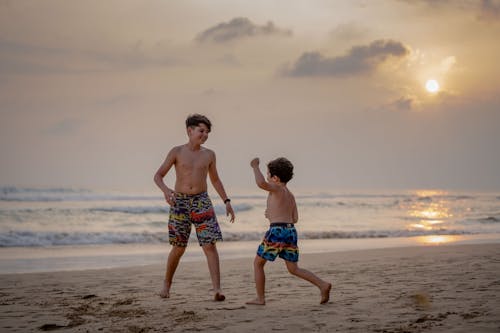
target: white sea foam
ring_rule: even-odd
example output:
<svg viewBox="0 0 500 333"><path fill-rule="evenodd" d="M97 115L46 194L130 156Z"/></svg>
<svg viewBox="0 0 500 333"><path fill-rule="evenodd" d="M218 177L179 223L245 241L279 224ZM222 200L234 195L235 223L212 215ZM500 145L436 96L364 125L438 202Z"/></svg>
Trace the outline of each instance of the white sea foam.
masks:
<svg viewBox="0 0 500 333"><path fill-rule="evenodd" d="M142 232L138 233L116 232L43 232L21 231L10 231L12 232L0 233L0 247L25 247L48 246L73 245L120 244L149 244L168 243L168 232ZM438 230L428 231L394 230L390 231L374 230L369 231L343 232L332 231L322 232L307 232L299 233L301 239L338 239L373 238L410 237L432 235L465 235L473 233L461 230ZM262 239L265 230L261 231L249 232L223 232L223 237L225 241L258 241ZM191 241L196 241L194 231L191 236Z"/></svg>

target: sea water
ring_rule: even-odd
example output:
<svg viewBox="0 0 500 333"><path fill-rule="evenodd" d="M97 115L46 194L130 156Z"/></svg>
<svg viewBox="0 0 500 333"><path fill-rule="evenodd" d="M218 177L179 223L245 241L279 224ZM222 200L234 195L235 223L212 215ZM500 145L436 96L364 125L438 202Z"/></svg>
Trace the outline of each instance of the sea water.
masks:
<svg viewBox="0 0 500 333"><path fill-rule="evenodd" d="M169 208L159 191L141 192L108 191L81 189L0 187L0 273L115 267L163 262L169 249L167 224ZM363 191L347 192L294 190L299 212L298 230L302 252L312 252L454 242L481 241L500 242L500 193L490 193L435 191ZM224 242L219 245L222 258L252 256L268 225L264 215L266 200L265 193L251 190L239 192L231 197L236 217L234 224L225 215L225 206L216 194L210 192L223 234ZM193 229L185 261L202 259Z"/></svg>

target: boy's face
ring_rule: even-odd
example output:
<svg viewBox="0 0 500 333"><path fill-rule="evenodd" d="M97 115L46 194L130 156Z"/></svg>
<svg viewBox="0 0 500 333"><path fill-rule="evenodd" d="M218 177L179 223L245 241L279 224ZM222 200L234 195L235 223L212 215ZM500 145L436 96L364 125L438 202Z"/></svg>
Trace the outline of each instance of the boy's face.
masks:
<svg viewBox="0 0 500 333"><path fill-rule="evenodd" d="M204 143L205 143L208 138L209 131L207 126L205 124L201 123L197 126L193 127L188 127L188 135L189 139L195 143L200 144L200 145Z"/></svg>

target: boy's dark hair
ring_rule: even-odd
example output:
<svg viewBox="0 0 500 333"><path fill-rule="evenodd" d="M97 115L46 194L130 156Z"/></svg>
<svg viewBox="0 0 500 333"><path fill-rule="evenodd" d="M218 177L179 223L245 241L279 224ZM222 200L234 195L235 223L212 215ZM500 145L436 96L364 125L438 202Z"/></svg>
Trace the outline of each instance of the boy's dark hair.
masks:
<svg viewBox="0 0 500 333"><path fill-rule="evenodd" d="M267 165L269 172L271 176L277 176L281 182L286 184L293 176L293 166L291 162L287 159L283 157L281 157L274 160L270 161Z"/></svg>
<svg viewBox="0 0 500 333"><path fill-rule="evenodd" d="M205 124L207 126L209 133L211 130L211 123L209 119L205 116L200 114L190 114L186 120L186 128L189 127L195 127L199 125L201 123Z"/></svg>

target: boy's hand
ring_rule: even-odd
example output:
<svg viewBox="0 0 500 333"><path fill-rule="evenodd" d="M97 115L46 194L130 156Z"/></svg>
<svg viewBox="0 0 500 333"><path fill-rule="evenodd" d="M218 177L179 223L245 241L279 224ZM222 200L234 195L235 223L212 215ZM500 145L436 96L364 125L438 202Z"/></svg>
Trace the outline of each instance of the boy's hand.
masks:
<svg viewBox="0 0 500 333"><path fill-rule="evenodd" d="M230 216L230 222L233 223L235 219L235 214L232 207L230 202L227 202L226 205L226 216Z"/></svg>
<svg viewBox="0 0 500 333"><path fill-rule="evenodd" d="M168 190L170 191L165 192L164 195L166 202L171 206L173 206L175 203L175 193L176 192Z"/></svg>
<svg viewBox="0 0 500 333"><path fill-rule="evenodd" d="M250 163L251 167L254 168L258 167L260 162L259 158L257 157L253 159L252 159Z"/></svg>

